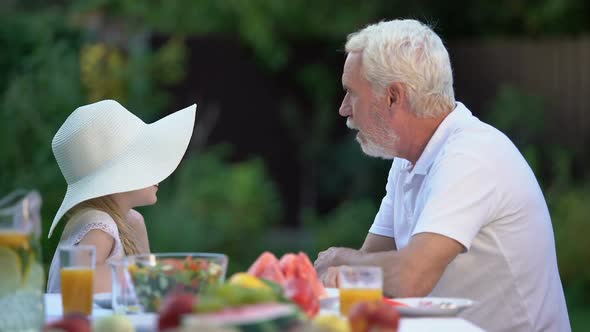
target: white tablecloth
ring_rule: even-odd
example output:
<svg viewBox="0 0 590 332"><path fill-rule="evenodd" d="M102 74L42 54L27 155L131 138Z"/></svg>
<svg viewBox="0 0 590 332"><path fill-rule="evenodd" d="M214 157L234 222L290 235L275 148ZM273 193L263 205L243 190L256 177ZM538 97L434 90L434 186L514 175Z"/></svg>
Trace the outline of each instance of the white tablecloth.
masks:
<svg viewBox="0 0 590 332"><path fill-rule="evenodd" d="M446 317L444 318L402 318L400 324L399 332L482 332L484 331L464 319L452 317ZM45 311L46 321L49 322L58 319L62 316L62 306L60 294L45 294ZM155 331L156 319L156 314L138 314L127 316L132 321L138 332L151 332ZM112 310L104 309L94 305L92 318L96 318L106 316L112 314Z"/></svg>
<svg viewBox="0 0 590 332"><path fill-rule="evenodd" d="M61 294L45 294L45 319L47 323L61 318L62 316L62 307ZM154 314L137 314L127 316L136 328L137 332L152 332L156 331L157 316ZM95 304L93 308L92 319L94 319L114 314L112 310L101 308Z"/></svg>

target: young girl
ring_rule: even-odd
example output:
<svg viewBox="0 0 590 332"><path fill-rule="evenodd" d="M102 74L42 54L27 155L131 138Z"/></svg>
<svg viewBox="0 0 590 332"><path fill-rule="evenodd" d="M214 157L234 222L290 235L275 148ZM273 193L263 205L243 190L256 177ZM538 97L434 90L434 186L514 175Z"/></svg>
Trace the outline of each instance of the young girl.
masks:
<svg viewBox="0 0 590 332"><path fill-rule="evenodd" d="M127 255L149 253L149 242L142 214L132 208L156 204L158 184L169 176L177 167L187 149L193 130L196 104L165 117L151 124L146 124L114 100L105 100L78 108L68 117L53 139L52 148L61 171L68 185L65 197L51 225L49 237L62 217L67 213L68 219L58 245L74 246L79 244L96 246L95 292L111 292L111 272L107 261ZM47 292L60 292L60 268L57 250L50 267Z"/></svg>

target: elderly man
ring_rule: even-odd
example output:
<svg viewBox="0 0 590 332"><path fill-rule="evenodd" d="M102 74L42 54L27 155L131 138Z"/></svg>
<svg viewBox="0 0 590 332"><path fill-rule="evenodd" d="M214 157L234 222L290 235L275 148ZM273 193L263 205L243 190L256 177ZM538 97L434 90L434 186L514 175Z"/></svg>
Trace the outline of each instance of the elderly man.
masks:
<svg viewBox="0 0 590 332"><path fill-rule="evenodd" d="M358 131L357 140L366 154L393 160L386 187L386 194L362 247L358 250L332 247L320 253L314 264L326 287L337 287L337 267L347 265L373 265L382 267L384 276L384 294L395 297L414 297L431 296L468 298L477 301L475 305L464 311L462 316L489 331L571 331L558 269L551 220L544 198L535 176L518 150L508 138L496 129L478 120L465 106L454 99L452 72L448 54L440 38L427 26L414 20L394 20L373 25L350 35L346 44L347 57L344 66L342 82L346 94L338 113L347 118L347 126Z"/></svg>

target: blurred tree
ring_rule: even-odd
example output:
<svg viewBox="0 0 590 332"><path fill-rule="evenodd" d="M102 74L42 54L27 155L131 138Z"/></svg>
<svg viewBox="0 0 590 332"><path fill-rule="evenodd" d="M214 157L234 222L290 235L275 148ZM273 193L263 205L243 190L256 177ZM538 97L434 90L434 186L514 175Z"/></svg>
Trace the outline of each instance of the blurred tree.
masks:
<svg viewBox="0 0 590 332"><path fill-rule="evenodd" d="M153 242L152 249L157 252L184 251L213 251L228 254L232 263L230 267L231 271L239 271L247 268L260 252L266 249L271 230L280 225L281 205L274 183L266 174L262 161L256 159L230 164L226 162L229 150L227 146L212 148L205 152L190 156L172 178L161 185L160 200L154 207L145 207L148 230L152 238L157 237L157 241Z"/></svg>
<svg viewBox="0 0 590 332"><path fill-rule="evenodd" d="M65 185L51 151L51 140L59 125L71 111L85 101L81 83L77 50L81 43L79 34L67 27L61 14L57 11L48 10L32 13L18 12L2 12L0 19L0 48L2 52L0 63L3 78L0 82L0 150L2 154L0 161L0 190L4 193L18 187L39 189L43 197L42 213L46 228L65 192ZM46 262L53 254L53 246L44 245L44 254Z"/></svg>

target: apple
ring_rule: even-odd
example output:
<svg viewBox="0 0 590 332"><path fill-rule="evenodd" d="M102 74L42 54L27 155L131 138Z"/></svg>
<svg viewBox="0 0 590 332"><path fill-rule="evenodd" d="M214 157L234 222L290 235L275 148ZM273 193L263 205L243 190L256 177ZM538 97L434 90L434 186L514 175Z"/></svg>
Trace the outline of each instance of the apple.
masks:
<svg viewBox="0 0 590 332"><path fill-rule="evenodd" d="M182 315L191 313L193 312L193 308L196 302L196 298L192 294L184 293L173 293L167 297L160 311L158 319L158 327L159 331L164 331L167 329L178 327L181 323L181 319Z"/></svg>
<svg viewBox="0 0 590 332"><path fill-rule="evenodd" d="M391 332L396 332L398 329L400 317L399 312L394 308L388 304L381 301L365 301L355 304L351 309L349 315L349 321L352 332L366 332L370 331Z"/></svg>
<svg viewBox="0 0 590 332"><path fill-rule="evenodd" d="M61 319L47 324L42 331L62 330L66 332L90 332L92 331L90 322L86 316L81 314L67 314Z"/></svg>
<svg viewBox="0 0 590 332"><path fill-rule="evenodd" d="M135 328L132 322L131 322L125 315L114 315L103 317L96 320L93 325L93 332L135 332Z"/></svg>

